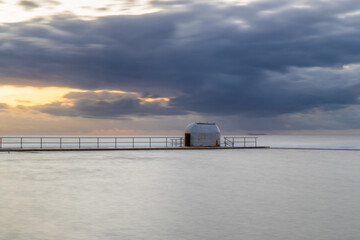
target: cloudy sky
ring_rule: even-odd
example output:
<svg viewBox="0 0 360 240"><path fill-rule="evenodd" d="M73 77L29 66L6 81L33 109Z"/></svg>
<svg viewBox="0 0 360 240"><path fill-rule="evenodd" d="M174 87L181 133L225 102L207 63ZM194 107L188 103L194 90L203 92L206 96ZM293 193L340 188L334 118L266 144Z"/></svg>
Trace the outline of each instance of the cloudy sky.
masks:
<svg viewBox="0 0 360 240"><path fill-rule="evenodd" d="M0 131L4 134L159 134L181 133L186 125L193 121L204 121L217 122L223 131L241 133L304 133L308 132L343 133L360 133L360 1L356 0L191 0L77 0L0 0Z"/></svg>

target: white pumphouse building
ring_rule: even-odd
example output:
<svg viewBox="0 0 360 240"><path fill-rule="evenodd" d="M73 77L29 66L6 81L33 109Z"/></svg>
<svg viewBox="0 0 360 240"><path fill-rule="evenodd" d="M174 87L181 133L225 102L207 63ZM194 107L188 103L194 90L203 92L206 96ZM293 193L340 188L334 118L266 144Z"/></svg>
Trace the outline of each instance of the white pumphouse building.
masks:
<svg viewBox="0 0 360 240"><path fill-rule="evenodd" d="M192 123L187 126L185 130L185 139L184 143L185 147L219 147L221 142L220 143L221 136L219 127L214 123L203 123L200 122L196 123Z"/></svg>

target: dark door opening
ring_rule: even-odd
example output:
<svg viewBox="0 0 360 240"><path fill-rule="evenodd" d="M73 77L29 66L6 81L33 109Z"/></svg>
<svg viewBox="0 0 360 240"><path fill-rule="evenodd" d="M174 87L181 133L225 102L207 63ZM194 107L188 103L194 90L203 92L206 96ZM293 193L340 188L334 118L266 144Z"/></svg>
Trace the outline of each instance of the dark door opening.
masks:
<svg viewBox="0 0 360 240"><path fill-rule="evenodd" d="M190 145L190 140L191 134L189 133L185 133L185 144L183 144L187 147L191 146Z"/></svg>

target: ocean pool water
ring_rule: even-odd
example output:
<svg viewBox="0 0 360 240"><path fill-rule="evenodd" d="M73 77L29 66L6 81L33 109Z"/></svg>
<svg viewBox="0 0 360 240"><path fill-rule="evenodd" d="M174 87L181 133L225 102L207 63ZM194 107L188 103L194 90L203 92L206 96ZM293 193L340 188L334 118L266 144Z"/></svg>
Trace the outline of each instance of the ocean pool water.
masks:
<svg viewBox="0 0 360 240"><path fill-rule="evenodd" d="M360 151L332 151L259 149L248 150L130 151L61 152L0 153L0 240L45 239L49 240L72 239L76 240L109 239L132 239L181 240L185 239L228 240L242 239L253 240L267 239L322 240L351 240L360 238L360 207L358 203L360 196Z"/></svg>

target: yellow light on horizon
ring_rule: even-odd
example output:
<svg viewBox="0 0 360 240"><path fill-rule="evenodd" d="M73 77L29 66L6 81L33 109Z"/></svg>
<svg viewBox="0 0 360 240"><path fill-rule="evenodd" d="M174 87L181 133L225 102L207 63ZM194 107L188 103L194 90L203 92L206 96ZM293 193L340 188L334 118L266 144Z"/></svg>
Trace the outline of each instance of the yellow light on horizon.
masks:
<svg viewBox="0 0 360 240"><path fill-rule="evenodd" d="M68 105L69 106L73 105L73 100L66 97L67 94L74 92L81 92L83 93L90 92L99 94L104 93L110 93L122 95L122 94L129 95L133 95L142 101L141 103L161 102L166 103L170 101L170 99L165 97L151 98L141 98L138 93L134 92L129 92L118 90L108 90L104 89L98 90L86 90L70 88L62 87L38 87L26 86L0 85L0 103L5 103L11 107L22 106L30 106L43 105L58 102L64 105Z"/></svg>
<svg viewBox="0 0 360 240"><path fill-rule="evenodd" d="M32 86L21 87L9 85L4 85L0 87L0 102L8 105L14 107L21 105L26 106L32 106L46 104L57 101L63 100L63 96L71 92L78 91L82 91L78 89L65 88L59 87L30 87Z"/></svg>
<svg viewBox="0 0 360 240"><path fill-rule="evenodd" d="M169 98L165 98L160 97L156 98L138 98L145 102L151 102L160 101L169 102L170 100Z"/></svg>

